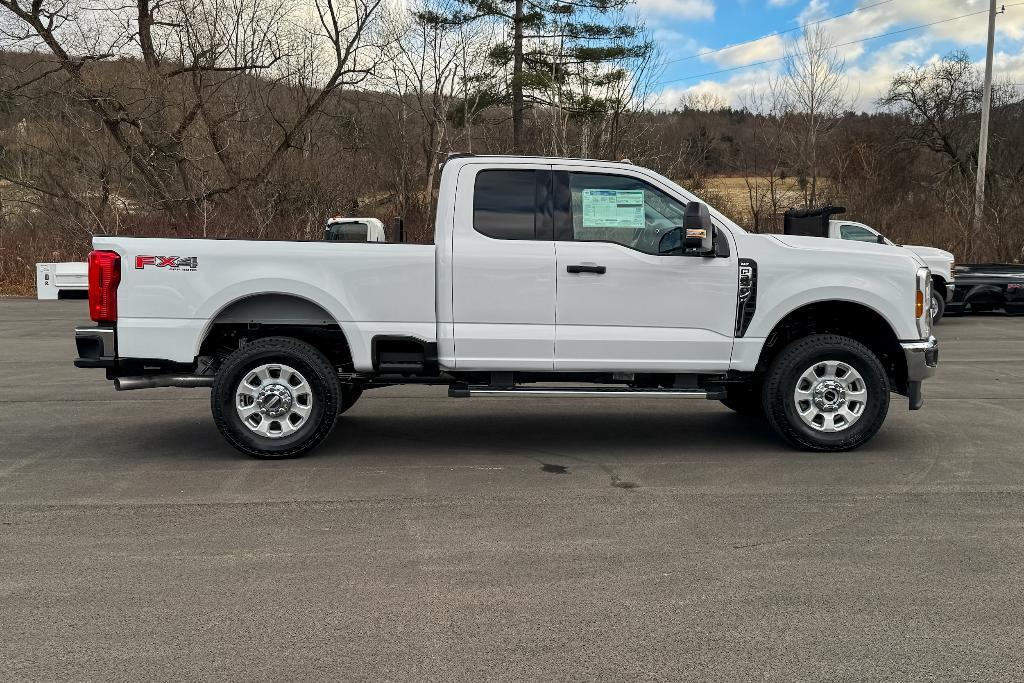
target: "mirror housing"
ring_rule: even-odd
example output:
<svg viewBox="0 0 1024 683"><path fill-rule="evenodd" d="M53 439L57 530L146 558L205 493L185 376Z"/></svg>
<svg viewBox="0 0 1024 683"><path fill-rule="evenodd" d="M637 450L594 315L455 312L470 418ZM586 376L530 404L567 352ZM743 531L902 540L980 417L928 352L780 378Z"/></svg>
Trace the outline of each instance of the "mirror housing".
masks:
<svg viewBox="0 0 1024 683"><path fill-rule="evenodd" d="M878 240L876 240L878 244L887 244L886 239L883 234L878 234L877 239Z"/></svg>
<svg viewBox="0 0 1024 683"><path fill-rule="evenodd" d="M685 209L682 226L677 226L663 234L659 242L659 254L678 254L708 256L716 256L716 230L712 224L708 207L705 203L693 201L688 203Z"/></svg>
<svg viewBox="0 0 1024 683"><path fill-rule="evenodd" d="M692 201L688 203L685 210L683 227L685 231L685 248L697 251L702 254L714 253L714 228L712 224L708 207L705 203Z"/></svg>

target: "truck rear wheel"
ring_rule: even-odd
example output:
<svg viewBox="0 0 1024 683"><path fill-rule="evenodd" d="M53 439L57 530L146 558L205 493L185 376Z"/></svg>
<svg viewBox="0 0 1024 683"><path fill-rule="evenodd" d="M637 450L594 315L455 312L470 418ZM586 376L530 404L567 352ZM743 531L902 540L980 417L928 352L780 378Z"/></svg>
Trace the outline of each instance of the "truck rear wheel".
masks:
<svg viewBox="0 0 1024 683"><path fill-rule="evenodd" d="M217 372L211 394L211 406L216 426L230 444L242 452L257 458L286 458L300 456L315 447L330 433L339 409L341 393L333 365L315 347L296 339L285 337L269 337L251 342L230 355Z"/></svg>
<svg viewBox="0 0 1024 683"><path fill-rule="evenodd" d="M890 388L886 373L877 356L867 347L852 339L837 335L821 334L799 339L789 344L773 361L766 376L762 398L766 416L777 433L794 446L810 451L843 451L857 448L875 435L884 421L888 409Z"/></svg>

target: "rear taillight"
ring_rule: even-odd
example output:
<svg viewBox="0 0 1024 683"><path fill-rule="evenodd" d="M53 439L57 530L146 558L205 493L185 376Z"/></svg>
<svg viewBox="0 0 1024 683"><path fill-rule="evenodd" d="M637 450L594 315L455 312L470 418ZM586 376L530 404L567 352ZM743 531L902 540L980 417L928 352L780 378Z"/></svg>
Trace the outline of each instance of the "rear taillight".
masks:
<svg viewBox="0 0 1024 683"><path fill-rule="evenodd" d="M120 281L120 257L115 251L91 251L88 257L89 303L91 319L97 322L113 323L117 321L117 309L116 294L118 285Z"/></svg>

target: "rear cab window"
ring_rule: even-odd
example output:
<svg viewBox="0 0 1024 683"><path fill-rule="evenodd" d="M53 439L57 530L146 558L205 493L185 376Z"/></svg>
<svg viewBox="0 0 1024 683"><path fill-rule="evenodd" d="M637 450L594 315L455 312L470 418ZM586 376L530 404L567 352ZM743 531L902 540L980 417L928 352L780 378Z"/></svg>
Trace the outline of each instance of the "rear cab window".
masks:
<svg viewBox="0 0 1024 683"><path fill-rule="evenodd" d="M544 171L516 169L490 169L478 172L475 179L473 206L473 227L476 232L495 239L512 240L528 240L543 239L538 234L543 222L542 208L547 194L547 185L550 174Z"/></svg>

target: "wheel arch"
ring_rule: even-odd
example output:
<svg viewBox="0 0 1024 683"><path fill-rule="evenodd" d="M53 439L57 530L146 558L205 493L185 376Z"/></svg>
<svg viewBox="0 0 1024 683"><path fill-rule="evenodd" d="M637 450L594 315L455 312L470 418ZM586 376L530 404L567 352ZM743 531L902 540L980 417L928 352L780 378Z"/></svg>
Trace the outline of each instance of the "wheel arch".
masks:
<svg viewBox="0 0 1024 683"><path fill-rule="evenodd" d="M861 342L878 356L894 387L901 393L906 392L907 376L906 360L898 336L891 325L881 313L863 303L841 300L809 302L792 310L779 320L768 335L761 350L756 367L762 373L787 344L796 339L813 334L829 333L845 336Z"/></svg>
<svg viewBox="0 0 1024 683"><path fill-rule="evenodd" d="M931 273L932 283L934 291L939 293L942 299L947 302L952 299L952 294L948 292L947 286L948 281L942 274L933 272Z"/></svg>
<svg viewBox="0 0 1024 683"><path fill-rule="evenodd" d="M197 356L219 356L247 341L274 336L288 336L307 342L319 349L339 367L351 362L352 354L344 329L334 316L320 304L302 295L277 292L260 292L241 296L223 305L209 320L200 339Z"/></svg>

